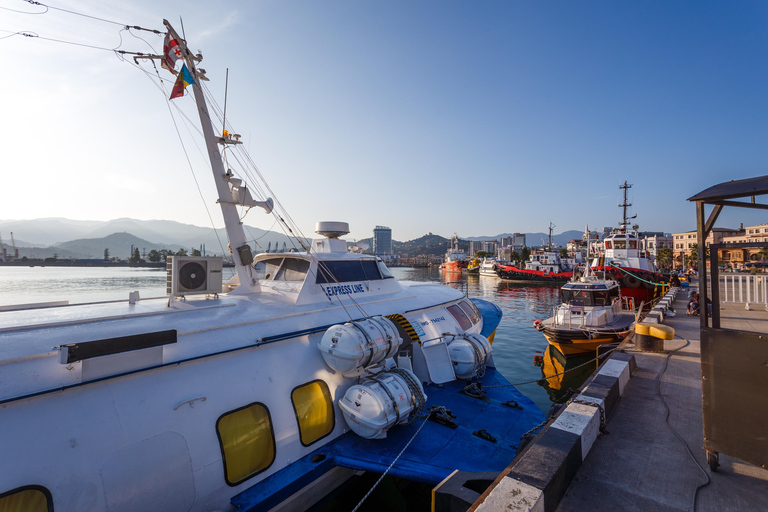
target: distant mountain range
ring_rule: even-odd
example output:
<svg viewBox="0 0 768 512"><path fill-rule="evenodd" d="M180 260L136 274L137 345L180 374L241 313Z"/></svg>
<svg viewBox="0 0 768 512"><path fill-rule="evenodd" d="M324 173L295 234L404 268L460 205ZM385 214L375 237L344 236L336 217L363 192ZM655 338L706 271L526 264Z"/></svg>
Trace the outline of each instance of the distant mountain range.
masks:
<svg viewBox="0 0 768 512"><path fill-rule="evenodd" d="M40 258L103 258L105 249L109 250L110 257L129 258L132 246L143 254L152 250L168 249L177 252L181 247L190 252L204 246L207 255L221 255L226 248L227 238L223 228L217 230L173 221L157 220L146 221L127 218L122 218L109 221L79 221L62 218L46 218L30 220L0 220L0 235L5 249L11 254L10 232L14 233L15 244L21 257ZM403 242L392 241L395 248L409 253L442 254L447 248L449 239L437 235L429 234L411 241ZM270 249L293 247L291 239L285 235L245 225L246 235L250 243L260 252ZM571 239L580 239L583 232L572 230L552 236L553 244L564 247ZM527 246L539 246L546 243L547 233L525 233ZM467 237L462 239L462 246L468 246L468 241L491 240L500 240L513 234L504 233L493 236Z"/></svg>
<svg viewBox="0 0 768 512"><path fill-rule="evenodd" d="M182 247L187 250L205 248L207 255L220 255L227 250L227 236L223 228L217 230L173 221L157 220L147 221L125 218L108 221L78 221L61 218L47 218L30 220L0 220L0 236L8 254L12 252L10 233L14 233L15 244L21 257L47 258L55 255L59 258L103 258L105 248L109 250L110 257L129 258L132 245L142 253L157 250L167 249L176 252ZM250 226L244 226L247 239L260 252L272 248L293 247L292 239L283 234Z"/></svg>

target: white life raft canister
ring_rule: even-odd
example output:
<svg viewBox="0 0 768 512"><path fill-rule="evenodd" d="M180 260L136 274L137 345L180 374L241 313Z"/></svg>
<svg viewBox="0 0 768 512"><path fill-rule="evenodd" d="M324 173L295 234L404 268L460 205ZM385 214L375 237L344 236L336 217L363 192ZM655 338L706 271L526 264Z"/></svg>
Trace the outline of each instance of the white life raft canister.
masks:
<svg viewBox="0 0 768 512"><path fill-rule="evenodd" d="M371 439L385 438L387 430L397 424L412 422L423 408L427 398L417 377L410 370L394 369L373 377L366 378L359 384L351 386L339 402L340 407L348 425L355 433L364 438Z"/></svg>
<svg viewBox="0 0 768 512"><path fill-rule="evenodd" d="M457 377L463 379L469 379L476 376L482 376L489 356L492 351L490 342L483 336L479 334L463 333L446 338L450 358L454 365L454 371Z"/></svg>
<svg viewBox="0 0 768 512"><path fill-rule="evenodd" d="M324 334L318 346L327 365L334 370L346 375L356 371L379 363L394 356L403 342L392 320L378 316L359 321L348 322L342 325L331 326Z"/></svg>

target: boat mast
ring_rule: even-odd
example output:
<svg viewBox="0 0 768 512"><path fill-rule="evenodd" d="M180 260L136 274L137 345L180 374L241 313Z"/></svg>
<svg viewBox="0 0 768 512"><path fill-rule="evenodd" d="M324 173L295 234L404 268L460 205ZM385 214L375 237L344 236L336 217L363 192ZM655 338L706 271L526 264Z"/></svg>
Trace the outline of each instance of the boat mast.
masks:
<svg viewBox="0 0 768 512"><path fill-rule="evenodd" d="M548 245L547 250L551 251L552 249L552 232L554 227L557 227L550 221L549 231L548 240Z"/></svg>
<svg viewBox="0 0 768 512"><path fill-rule="evenodd" d="M627 202L627 190L633 186L629 184L625 180L624 184L618 188L623 189L623 203L619 205L623 210L622 222L620 224L621 229L625 234L627 231L628 220L627 215L627 208L633 204Z"/></svg>
<svg viewBox="0 0 768 512"><path fill-rule="evenodd" d="M221 208L230 247L240 284L234 293L245 293L261 291L257 280L252 277L249 266L252 261L251 253L230 188L223 162L219 151L218 144L238 143L238 141L223 138L215 135L200 82L204 74L198 71L195 65L202 57L194 56L189 50L184 39L180 37L167 20L162 21L173 38L178 44L187 67L195 79L195 83L189 85L193 90L214 178L218 194L218 202Z"/></svg>

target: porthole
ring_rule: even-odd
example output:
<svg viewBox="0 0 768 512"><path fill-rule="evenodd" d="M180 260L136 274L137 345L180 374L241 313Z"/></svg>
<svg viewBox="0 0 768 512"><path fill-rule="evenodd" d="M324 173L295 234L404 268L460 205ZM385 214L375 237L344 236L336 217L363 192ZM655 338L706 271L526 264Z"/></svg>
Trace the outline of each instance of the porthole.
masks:
<svg viewBox="0 0 768 512"><path fill-rule="evenodd" d="M301 445L308 446L330 434L334 428L335 418L332 398L327 384L321 380L317 380L300 386L292 391L291 397L299 428Z"/></svg>
<svg viewBox="0 0 768 512"><path fill-rule="evenodd" d="M225 479L230 486L235 486L269 468L275 460L276 449L273 429L268 409L262 403L254 403L224 414L217 420L216 427L223 458Z"/></svg>
<svg viewBox="0 0 768 512"><path fill-rule="evenodd" d="M44 487L36 485L31 485L22 487L0 494L0 512L53 512L54 508L51 493Z"/></svg>

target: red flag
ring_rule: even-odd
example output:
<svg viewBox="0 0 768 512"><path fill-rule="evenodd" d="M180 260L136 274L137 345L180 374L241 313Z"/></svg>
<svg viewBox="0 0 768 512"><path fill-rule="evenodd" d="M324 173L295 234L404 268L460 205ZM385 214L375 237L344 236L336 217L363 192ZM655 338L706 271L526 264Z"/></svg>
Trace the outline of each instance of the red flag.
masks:
<svg viewBox="0 0 768 512"><path fill-rule="evenodd" d="M164 41L163 54L163 58L160 65L174 74L176 74L175 66L176 62L182 55L180 48L176 40L171 38L170 33L167 33Z"/></svg>

